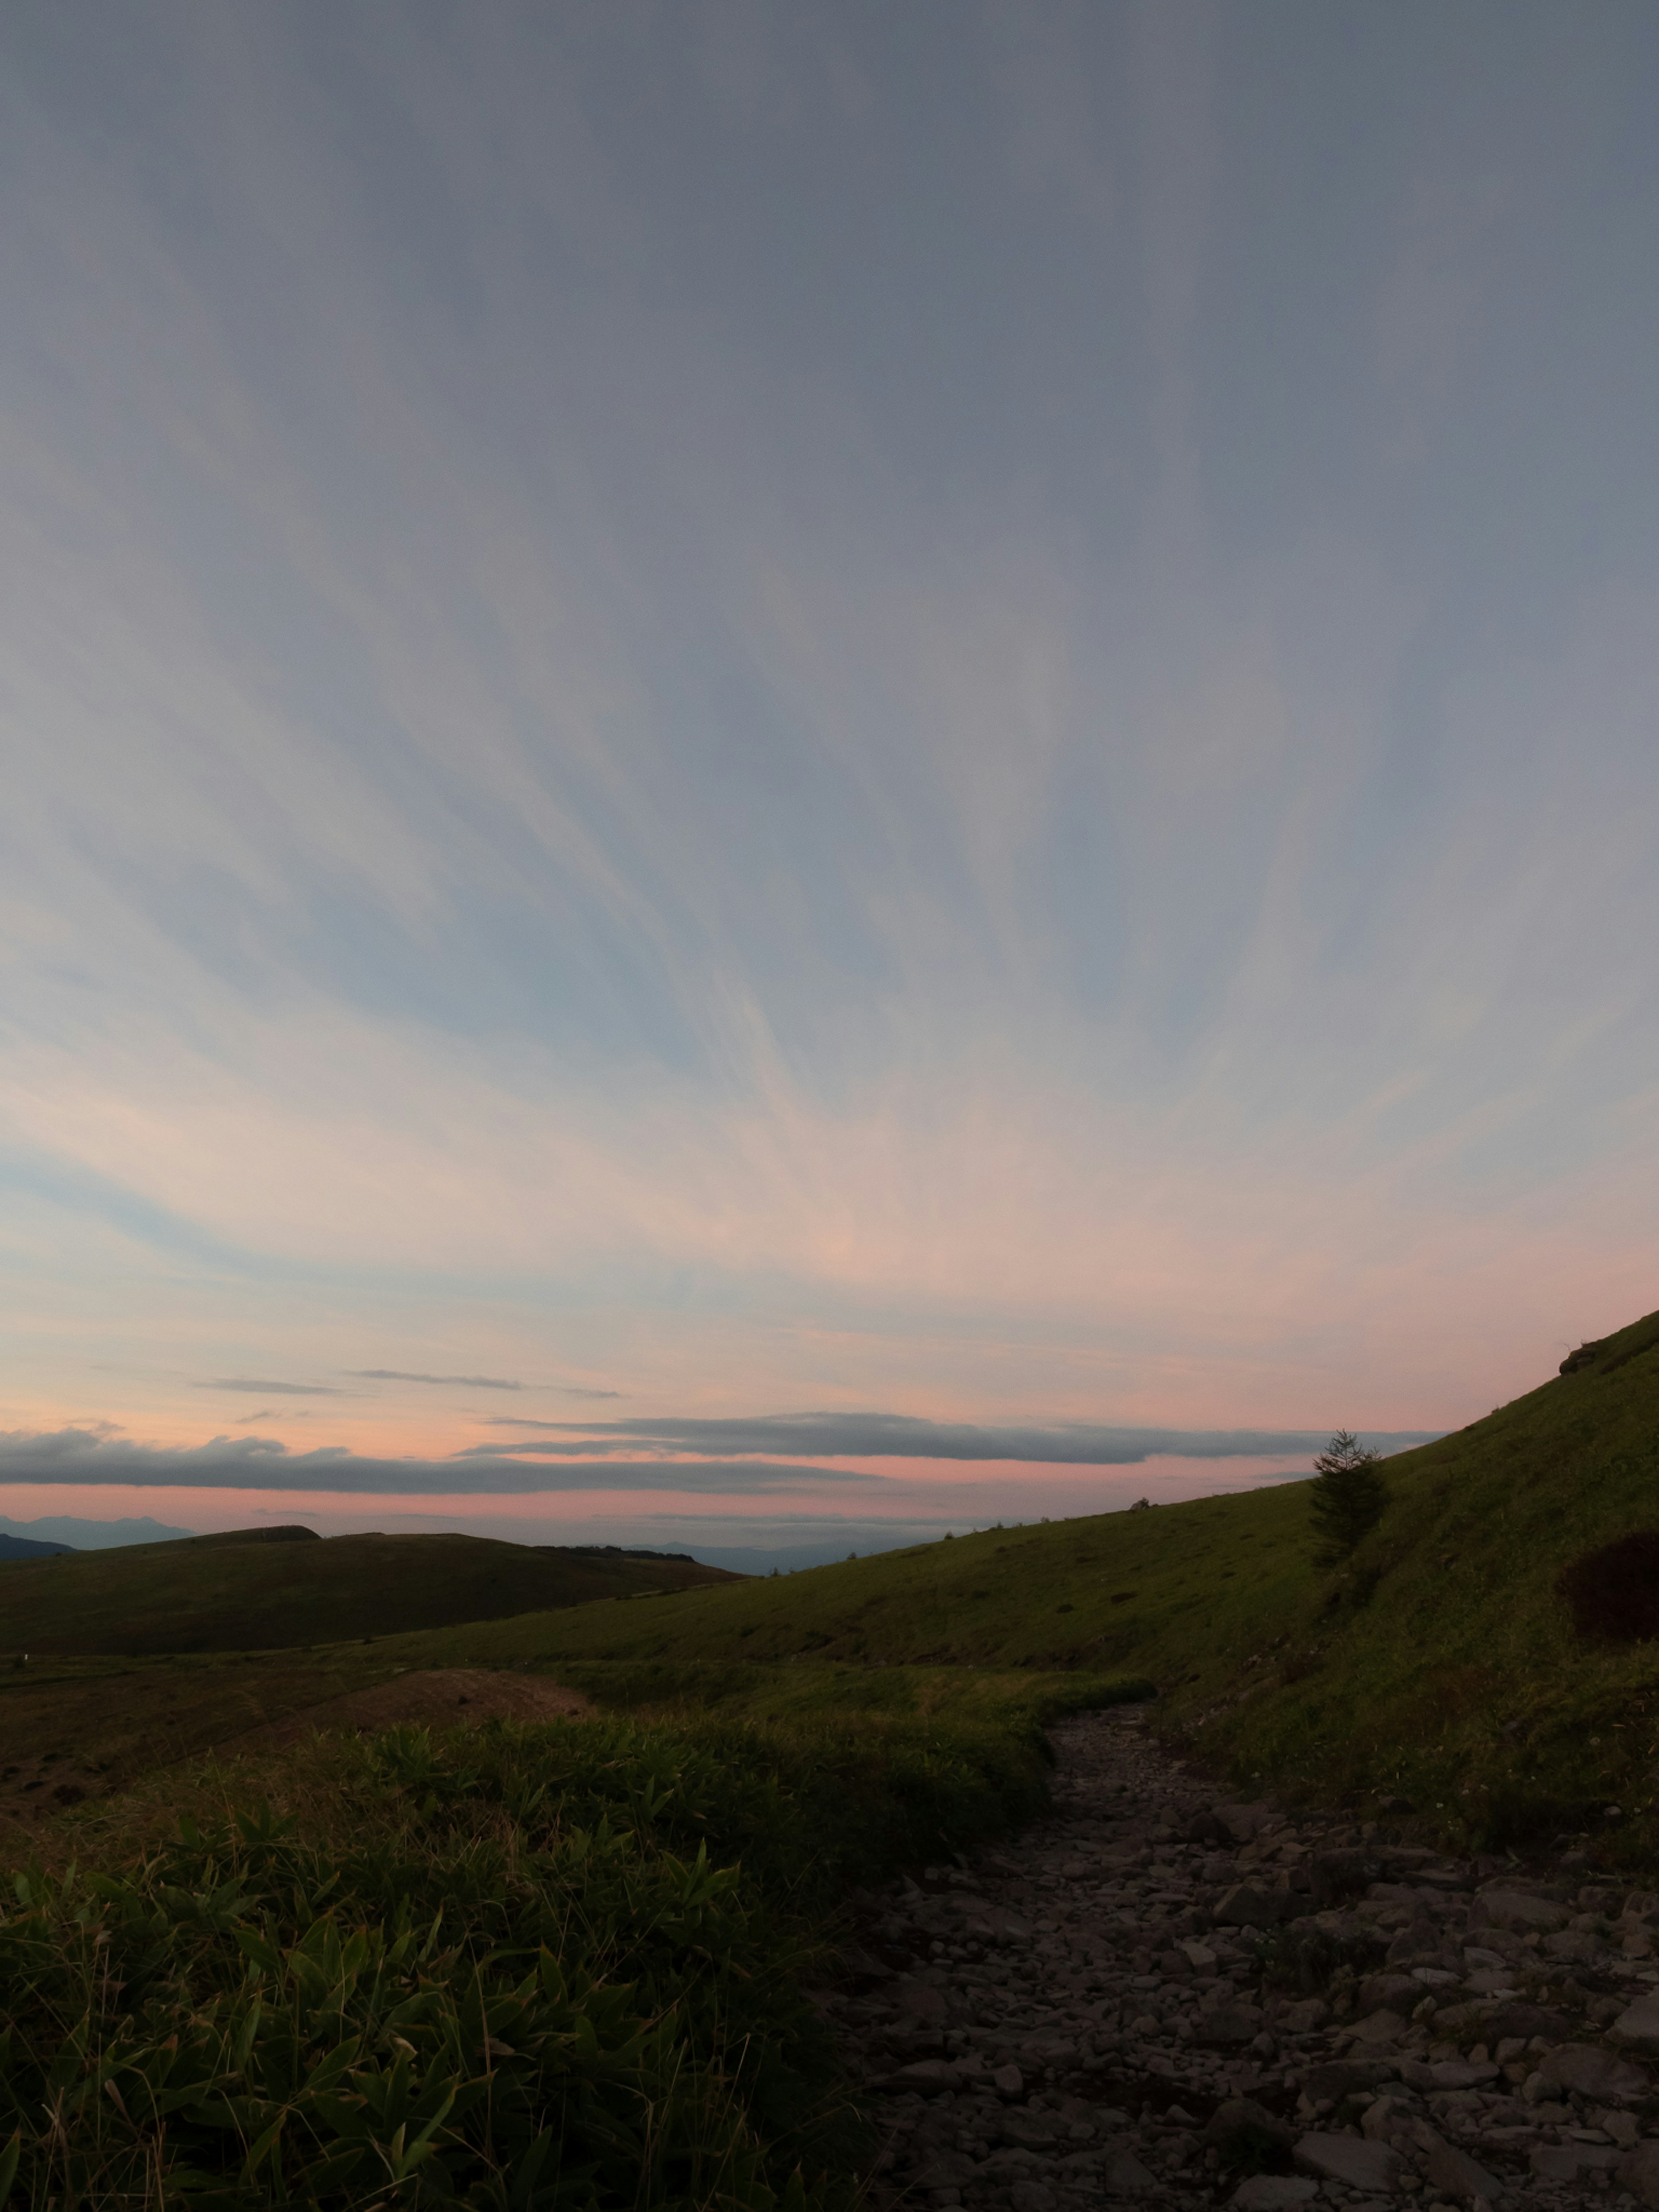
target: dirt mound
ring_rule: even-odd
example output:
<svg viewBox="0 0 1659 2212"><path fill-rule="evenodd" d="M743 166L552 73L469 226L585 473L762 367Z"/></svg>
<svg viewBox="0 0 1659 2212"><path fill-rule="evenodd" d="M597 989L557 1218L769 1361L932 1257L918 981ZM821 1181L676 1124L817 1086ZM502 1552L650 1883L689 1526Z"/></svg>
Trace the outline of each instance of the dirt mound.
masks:
<svg viewBox="0 0 1659 2212"><path fill-rule="evenodd" d="M317 1730L367 1732L402 1723L436 1726L471 1725L495 1717L532 1722L589 1717L593 1709L588 1698L548 1679L512 1672L459 1668L408 1672L377 1685L316 1704L237 1737L228 1750L280 1747Z"/></svg>

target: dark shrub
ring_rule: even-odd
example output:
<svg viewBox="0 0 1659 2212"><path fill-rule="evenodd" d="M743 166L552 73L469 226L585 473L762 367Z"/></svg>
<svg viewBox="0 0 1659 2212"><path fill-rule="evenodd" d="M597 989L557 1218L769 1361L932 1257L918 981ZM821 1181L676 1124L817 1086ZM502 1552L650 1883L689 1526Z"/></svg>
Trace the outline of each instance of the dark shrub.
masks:
<svg viewBox="0 0 1659 2212"><path fill-rule="evenodd" d="M1659 1531L1636 1532L1568 1565L1558 1577L1557 1589L1571 1609L1576 1630L1582 1638L1607 1642L1633 1642L1659 1636Z"/></svg>

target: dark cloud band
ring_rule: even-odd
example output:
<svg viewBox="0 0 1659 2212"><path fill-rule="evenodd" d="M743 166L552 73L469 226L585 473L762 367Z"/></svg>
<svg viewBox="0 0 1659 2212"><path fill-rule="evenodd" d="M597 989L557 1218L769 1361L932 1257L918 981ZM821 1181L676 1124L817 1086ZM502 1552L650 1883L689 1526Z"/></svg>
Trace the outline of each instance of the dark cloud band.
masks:
<svg viewBox="0 0 1659 2212"><path fill-rule="evenodd" d="M850 1470L749 1460L680 1462L590 1460L549 1466L500 1456L441 1461L362 1458L340 1447L294 1452L275 1439L216 1437L198 1447L182 1449L148 1446L73 1428L43 1435L0 1434L0 1482L399 1495L520 1495L590 1490L760 1496L832 1485L842 1489L880 1490L884 1479Z"/></svg>
<svg viewBox="0 0 1659 2212"><path fill-rule="evenodd" d="M599 1423L538 1423L555 1434L545 1438L475 1447L460 1457L506 1452L562 1456L653 1447L665 1451L733 1457L805 1454L816 1456L1010 1462L1076 1466L1129 1465L1163 1456L1202 1459L1312 1455L1328 1443L1330 1431L1184 1431L1078 1423L1011 1426L950 1424L880 1413L812 1413L724 1419L641 1419ZM1368 1432L1364 1441L1388 1453L1432 1441L1440 1432Z"/></svg>

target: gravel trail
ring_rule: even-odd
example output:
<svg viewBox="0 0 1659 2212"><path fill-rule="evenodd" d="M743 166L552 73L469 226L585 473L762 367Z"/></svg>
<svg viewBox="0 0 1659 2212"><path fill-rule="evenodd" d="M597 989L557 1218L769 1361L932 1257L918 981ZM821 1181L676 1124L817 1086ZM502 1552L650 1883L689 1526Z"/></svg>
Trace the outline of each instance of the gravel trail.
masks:
<svg viewBox="0 0 1659 2212"><path fill-rule="evenodd" d="M842 1986L825 2000L873 2106L884 2144L872 2202L987 2212L1073 2212L1119 2200L1176 2208L1374 2207L1659 2207L1659 2112L1651 2073L1659 2049L1659 1896L1594 1878L1581 1852L1544 1866L1449 1859L1344 1820L1229 1802L1212 1781L1157 1745L1139 1713L1121 1708L1058 1725L1054 1815L1000 1849L854 1899L860 1922Z"/></svg>

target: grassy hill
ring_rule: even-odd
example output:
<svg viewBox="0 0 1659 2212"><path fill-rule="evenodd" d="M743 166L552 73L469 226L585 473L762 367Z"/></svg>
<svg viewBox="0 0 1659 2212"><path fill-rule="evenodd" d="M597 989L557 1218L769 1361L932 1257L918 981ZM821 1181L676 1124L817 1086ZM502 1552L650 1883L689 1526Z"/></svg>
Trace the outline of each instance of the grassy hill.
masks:
<svg viewBox="0 0 1659 2212"><path fill-rule="evenodd" d="M44 1655L133 1655L291 1648L575 1606L597 1599L732 1582L725 1571L689 1562L523 1546L458 1534L361 1535L283 1541L298 1532L264 1529L88 1553L65 1554L0 1564L0 1650Z"/></svg>
<svg viewBox="0 0 1659 2212"><path fill-rule="evenodd" d="M0 1973L32 2008L0 2063L0 2142L34 2203L67 2162L88 2203L151 2185L152 2138L109 2124L100 2069L119 2064L126 2096L185 2072L233 2085L254 2154L194 2107L165 2140L173 2161L209 2166L247 2202L356 2204L406 2156L416 2119L453 2184L526 2201L555 2147L546 2052L582 2050L584 2136L607 2206L724 2201L737 2212L845 2212L857 2144L804 1998L836 1888L1029 1819L1042 1802L1040 1726L1059 1712L1159 1688L1158 1721L1243 1784L1355 1804L1464 1842L1589 1831L1599 1860L1653 1860L1659 1723L1659 1314L1576 1356L1572 1370L1455 1436L1388 1462L1391 1501L1379 1527L1340 1572L1313 1567L1305 1486L1005 1531L759 1582L665 1564L422 1536L177 1545L0 1567L8 1626L82 1655L0 1668L0 1814L31 1855L0 1909ZM557 1726L250 1739L251 1725L397 1675L460 1667L546 1671L618 1711ZM1607 1545L1654 1533L1620 1593L1655 1632L1622 1643L1581 1635L1561 1577ZM383 1967L422 2069L417 2111L404 2058L354 2075L373 2106L329 2093L382 1996ZM522 1947L550 1942L540 1975L520 1980ZM208 1745L228 1745L228 1763L176 1764ZM483 2121L461 2091L489 2078Z"/></svg>
<svg viewBox="0 0 1659 2212"><path fill-rule="evenodd" d="M1659 1644L1584 1643L1555 1586L1569 1563L1637 1529L1659 1528L1659 1314L1595 1346L1577 1367L1466 1429L1386 1463L1393 1499L1380 1527L1340 1576L1311 1565L1304 1485L947 1540L913 1551L686 1594L648 1605L600 1605L560 1616L461 1626L399 1642L401 1655L425 1664L534 1664L598 1688L608 1672L618 1683L758 1662L863 1668L894 1664L1132 1671L1158 1683L1165 1719L1241 1778L1369 1805L1399 1797L1444 1832L1499 1841L1532 1831L1591 1828L1633 1850L1658 1844L1655 1771L1659 1747Z"/></svg>

